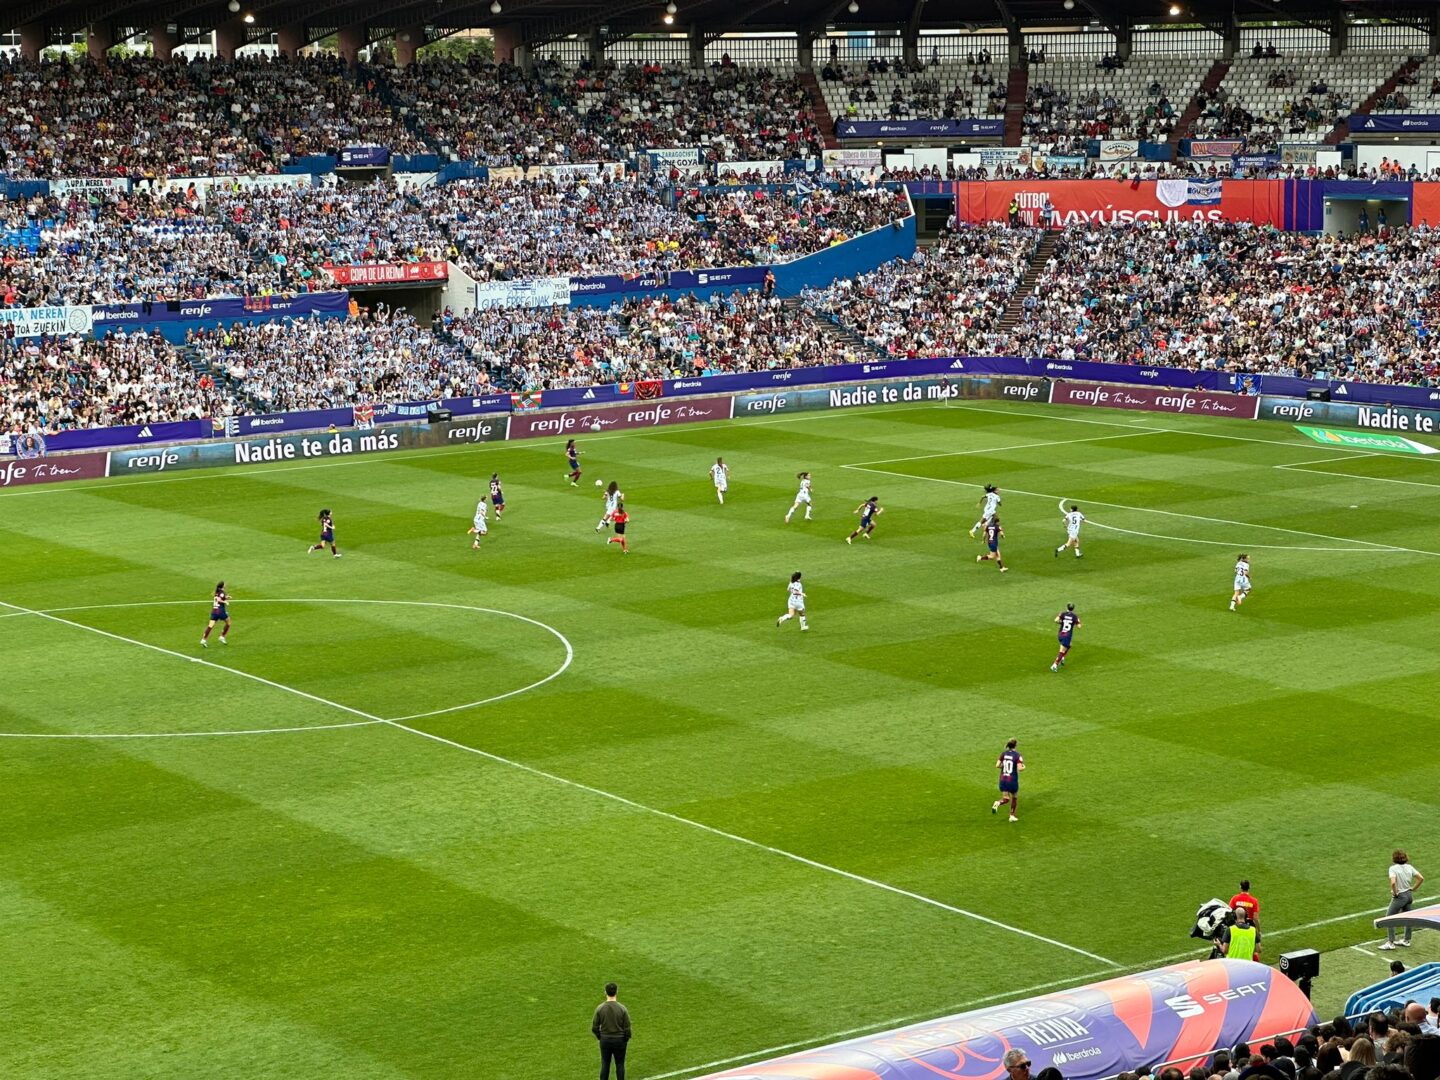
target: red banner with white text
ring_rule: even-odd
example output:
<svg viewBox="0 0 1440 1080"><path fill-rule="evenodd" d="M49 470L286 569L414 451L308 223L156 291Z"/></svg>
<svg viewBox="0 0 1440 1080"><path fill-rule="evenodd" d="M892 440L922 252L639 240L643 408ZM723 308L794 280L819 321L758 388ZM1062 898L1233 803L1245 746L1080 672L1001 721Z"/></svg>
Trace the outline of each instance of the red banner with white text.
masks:
<svg viewBox="0 0 1440 1080"><path fill-rule="evenodd" d="M1017 204L1022 224L1039 225L1047 199L1054 208L1058 225L1087 222L1108 223L1139 221L1244 221L1284 228L1283 181L1255 180L1224 180L1220 203L1191 203L1187 181L1070 180L1040 179L1016 181L956 181L957 213L961 221L972 223L1006 221L1012 200Z"/></svg>
<svg viewBox="0 0 1440 1080"><path fill-rule="evenodd" d="M417 262L413 263L364 264L340 266L329 266L325 268L338 285L379 285L442 282L448 280L448 262Z"/></svg>

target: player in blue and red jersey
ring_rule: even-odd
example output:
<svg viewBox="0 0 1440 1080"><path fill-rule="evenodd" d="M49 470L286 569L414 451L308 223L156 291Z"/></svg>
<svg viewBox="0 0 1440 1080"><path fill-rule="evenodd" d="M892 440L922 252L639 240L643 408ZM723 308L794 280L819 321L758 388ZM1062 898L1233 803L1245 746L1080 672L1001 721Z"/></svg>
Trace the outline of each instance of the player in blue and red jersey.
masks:
<svg viewBox="0 0 1440 1080"><path fill-rule="evenodd" d="M1052 672L1058 672L1059 668L1064 665L1066 657L1071 646L1073 631L1083 625L1075 611L1074 604L1067 604L1066 610L1056 615L1054 621L1059 624L1058 640L1060 647L1056 659L1051 666Z"/></svg>
<svg viewBox="0 0 1440 1080"><path fill-rule="evenodd" d="M992 515L984 526L984 537L988 547L988 553L977 557L977 563L987 561L996 561L1002 573L1007 571L998 545L1004 534L998 515Z"/></svg>
<svg viewBox="0 0 1440 1080"><path fill-rule="evenodd" d="M581 469L578 459L580 452L576 446L574 439L569 439L566 444L565 451L569 470L568 477L572 486L576 486L581 475Z"/></svg>
<svg viewBox="0 0 1440 1080"><path fill-rule="evenodd" d="M223 623L223 627L218 639L222 645L227 643L227 636L230 630L231 623L228 615L228 604L229 596L225 589L225 584L223 580L215 586L212 602L212 608L207 626L202 637L200 644L208 649L208 639L213 629L217 623Z"/></svg>
<svg viewBox="0 0 1440 1080"><path fill-rule="evenodd" d="M322 509L317 516L320 526L320 537L318 542L307 549L307 554L318 550L322 551L328 545L334 557L342 557L335 544L334 535L333 517L330 509Z"/></svg>
<svg viewBox="0 0 1440 1080"><path fill-rule="evenodd" d="M992 804L992 813L998 812L999 807L1008 803L1011 807L1009 821L1017 822L1019 775L1025 768L1023 758L1016 749L1018 740L1013 738L1006 743L1006 747L997 761L997 769L999 773L999 789L1002 797Z"/></svg>
<svg viewBox="0 0 1440 1080"><path fill-rule="evenodd" d="M490 499L498 522L503 514L505 502L502 486L497 473L492 473L489 483L489 489Z"/></svg>

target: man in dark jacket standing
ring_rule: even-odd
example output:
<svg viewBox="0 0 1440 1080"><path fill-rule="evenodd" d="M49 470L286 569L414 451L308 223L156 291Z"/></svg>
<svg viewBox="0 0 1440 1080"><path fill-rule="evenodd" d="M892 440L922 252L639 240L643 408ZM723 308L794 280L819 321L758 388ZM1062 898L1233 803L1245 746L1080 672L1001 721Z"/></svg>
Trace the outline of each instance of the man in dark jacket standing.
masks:
<svg viewBox="0 0 1440 1080"><path fill-rule="evenodd" d="M612 982L605 986L606 1000L596 1008L592 1024L592 1032L599 1043L601 1058L600 1080L609 1080L612 1059L615 1066L616 1080L625 1080L625 1061L627 1045L632 1033L628 1009L617 1001L618 987Z"/></svg>

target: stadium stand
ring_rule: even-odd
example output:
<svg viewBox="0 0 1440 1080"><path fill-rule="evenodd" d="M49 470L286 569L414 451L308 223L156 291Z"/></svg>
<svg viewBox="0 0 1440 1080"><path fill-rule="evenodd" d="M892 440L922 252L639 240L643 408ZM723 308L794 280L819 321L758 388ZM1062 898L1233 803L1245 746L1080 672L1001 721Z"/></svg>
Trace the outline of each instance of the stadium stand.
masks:
<svg viewBox="0 0 1440 1080"><path fill-rule="evenodd" d="M947 119L1004 115L1007 95L1007 73L1002 63L970 64L954 61L939 61L914 71L902 63L828 64L821 71L819 84L829 113L836 118L867 120L904 119Z"/></svg>
<svg viewBox="0 0 1440 1080"><path fill-rule="evenodd" d="M1077 60L1048 61L1031 69L1023 130L1036 142L1051 142L1062 139L1108 138L1136 138L1148 141L1174 132L1184 110L1197 91L1212 62L1207 59L1180 57L1137 57L1125 64Z"/></svg>

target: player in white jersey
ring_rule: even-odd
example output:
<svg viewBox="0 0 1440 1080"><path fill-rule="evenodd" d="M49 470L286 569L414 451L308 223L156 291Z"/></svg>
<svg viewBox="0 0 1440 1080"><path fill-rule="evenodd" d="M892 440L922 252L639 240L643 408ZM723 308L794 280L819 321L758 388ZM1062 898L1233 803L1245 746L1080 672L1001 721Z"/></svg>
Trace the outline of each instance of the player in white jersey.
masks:
<svg viewBox="0 0 1440 1080"><path fill-rule="evenodd" d="M1055 555L1058 559L1059 554L1068 548L1073 547L1077 558L1081 557L1080 542L1080 533L1081 525L1087 520L1077 505L1071 504L1068 512L1063 510L1062 502L1062 511L1067 533L1067 539L1065 543L1055 549Z"/></svg>
<svg viewBox="0 0 1440 1080"><path fill-rule="evenodd" d="M597 532L602 531L611 521L619 504L624 498L624 494L618 488L617 482L611 481L604 492L604 510L601 518L596 527Z"/></svg>
<svg viewBox="0 0 1440 1080"><path fill-rule="evenodd" d="M1234 578L1232 598L1228 610L1235 611L1248 595L1252 587L1250 576L1250 566L1247 554L1243 553L1238 557L1234 570Z"/></svg>
<svg viewBox="0 0 1440 1080"><path fill-rule="evenodd" d="M981 517L969 531L969 535L974 538L977 532L983 530L998 511L1002 501L998 488L994 485L988 484L984 488L985 493L981 501Z"/></svg>
<svg viewBox="0 0 1440 1080"><path fill-rule="evenodd" d="M804 520L812 520L811 482L810 473L807 471L796 474L799 481L799 488L792 506L785 516L785 523L789 523L794 512L803 505L805 509Z"/></svg>
<svg viewBox="0 0 1440 1080"><path fill-rule="evenodd" d="M487 515L489 506L483 496L477 504L471 528L467 531L469 535L473 535L472 550L478 549L480 545L480 538L488 534Z"/></svg>
<svg viewBox="0 0 1440 1080"><path fill-rule="evenodd" d="M725 500L725 495L728 489L728 483L729 467L723 462L723 458L717 457L716 462L710 469L718 500L722 505Z"/></svg>
<svg viewBox="0 0 1440 1080"><path fill-rule="evenodd" d="M793 573L788 586L787 605L787 612L781 616L777 618L777 628L792 618L798 617L801 631L808 631L808 624L806 615L805 598L801 571Z"/></svg>

